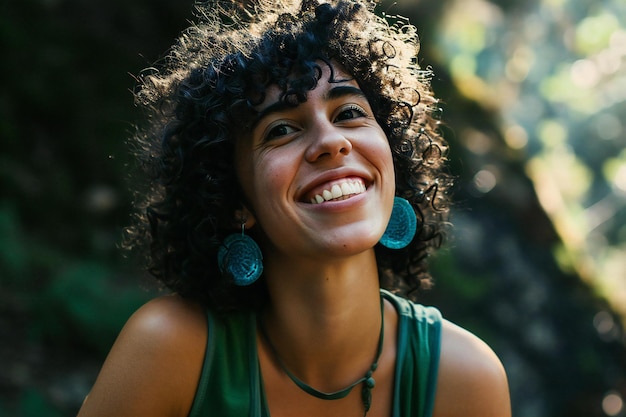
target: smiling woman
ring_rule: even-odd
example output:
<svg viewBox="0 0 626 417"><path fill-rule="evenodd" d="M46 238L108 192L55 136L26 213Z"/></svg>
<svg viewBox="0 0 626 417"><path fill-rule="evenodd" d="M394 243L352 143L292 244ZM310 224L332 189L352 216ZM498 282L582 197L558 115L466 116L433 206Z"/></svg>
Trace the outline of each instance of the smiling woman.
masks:
<svg viewBox="0 0 626 417"><path fill-rule="evenodd" d="M111 351L79 415L222 416L298 416L343 415L444 417L456 415L505 417L510 415L506 375L494 353L476 337L443 319L437 310L405 299L431 284L425 258L442 241L450 180L444 170L446 147L433 114L438 108L429 86L430 73L417 67L418 42L415 28L399 17L394 23L376 16L374 2L260 2L247 11L236 3L216 2L199 6L198 22L179 38L159 71L141 75L136 99L149 111L148 122L136 137L140 158L149 175L143 199L137 201L137 223L129 229L128 246L146 249L150 271L174 293L147 303L130 318Z"/></svg>
<svg viewBox="0 0 626 417"><path fill-rule="evenodd" d="M138 156L150 175L146 184L145 200L138 200L138 225L130 229L129 244L148 249L151 272L180 295L190 297L221 311L257 308L266 301L262 276L256 287L238 288L231 281L219 279L217 260L208 254L214 252L226 236L241 227L235 212L241 209L244 198L234 163L234 148L255 134L273 137L297 130L292 122L275 124L266 132L259 131L258 124L271 114L296 110L297 105L306 103L309 92L321 81L335 85L328 98L336 100L349 92L370 108L369 119L374 118L387 137L394 163L396 194L411 202L420 224L417 235L403 252L391 251L379 246L375 249L383 287L413 292L431 285L426 262L428 252L441 244L444 234L450 179L444 169L447 146L437 130L438 122L433 116L439 107L429 88L431 73L417 66L417 32L402 18L387 22L372 13L374 2L344 2L335 6L306 2L257 3L253 11L242 10L237 2L210 2L199 8L199 23L188 29L173 47L159 70L150 69L141 75L136 99L151 113L149 121L136 138L142 151ZM359 110L346 111L354 116Z"/></svg>
<svg viewBox="0 0 626 417"><path fill-rule="evenodd" d="M260 240L268 239L264 248L268 267L276 264L279 269L290 270L290 262L297 262L298 270L319 269L319 258L333 257L340 254L355 255L375 246L383 233L389 220L394 192L394 172L390 147L383 130L377 122L365 94L359 88L357 82L335 64L320 62L317 86L308 92L306 101L297 105L285 105L278 90L268 92L265 101L258 106L262 115L248 137L238 140L236 152L236 166L244 197L246 219L256 219L263 236L255 229L250 230ZM357 184L357 193L351 184Z"/></svg>

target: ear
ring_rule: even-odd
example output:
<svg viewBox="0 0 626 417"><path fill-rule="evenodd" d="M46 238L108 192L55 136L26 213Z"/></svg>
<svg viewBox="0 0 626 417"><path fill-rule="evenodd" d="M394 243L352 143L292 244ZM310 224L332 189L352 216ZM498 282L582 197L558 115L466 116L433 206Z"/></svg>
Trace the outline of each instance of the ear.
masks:
<svg viewBox="0 0 626 417"><path fill-rule="evenodd" d="M241 228L242 223L244 224L245 228L249 230L251 228L256 224L256 218L246 206L241 207L243 208L235 211L235 220L237 228Z"/></svg>

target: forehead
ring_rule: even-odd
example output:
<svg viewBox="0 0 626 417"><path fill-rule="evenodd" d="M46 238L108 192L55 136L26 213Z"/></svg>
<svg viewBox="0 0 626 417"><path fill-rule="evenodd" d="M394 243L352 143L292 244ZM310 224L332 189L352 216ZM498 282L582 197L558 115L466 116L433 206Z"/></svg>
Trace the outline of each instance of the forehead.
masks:
<svg viewBox="0 0 626 417"><path fill-rule="evenodd" d="M299 84L303 81L296 74L292 74L288 80L287 86L282 88L276 84L271 84L266 88L264 100L253 109L262 114L264 110L278 102L286 102L295 107L302 102L305 101L307 96L312 93L314 94L323 92L335 86L352 86L358 88L360 87L354 77L338 64L333 62L329 63L321 61L316 61L318 71L316 74L317 79L311 88L301 87L299 92L297 88L294 88L294 84Z"/></svg>

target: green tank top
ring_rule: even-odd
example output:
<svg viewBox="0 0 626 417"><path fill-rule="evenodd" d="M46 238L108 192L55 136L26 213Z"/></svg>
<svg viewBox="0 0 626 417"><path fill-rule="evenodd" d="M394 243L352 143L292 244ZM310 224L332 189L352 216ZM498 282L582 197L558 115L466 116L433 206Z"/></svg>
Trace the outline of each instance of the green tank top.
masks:
<svg viewBox="0 0 626 417"><path fill-rule="evenodd" d="M253 314L245 313L232 314L225 318L220 318L208 312L208 341L201 376L189 417L270 417L263 390L257 355L256 338L256 319ZM387 291L381 290L382 295L395 306L399 316L397 350L392 417L432 417L439 362L441 331L441 315L436 308L423 306L394 295Z"/></svg>

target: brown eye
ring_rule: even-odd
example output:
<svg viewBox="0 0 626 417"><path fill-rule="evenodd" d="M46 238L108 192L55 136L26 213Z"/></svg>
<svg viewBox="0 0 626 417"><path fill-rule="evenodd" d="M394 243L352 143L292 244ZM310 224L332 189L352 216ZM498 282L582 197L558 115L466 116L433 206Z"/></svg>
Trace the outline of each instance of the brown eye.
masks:
<svg viewBox="0 0 626 417"><path fill-rule="evenodd" d="M290 134L296 131L295 127L285 124L281 124L271 128L265 137L265 140L270 140L282 137Z"/></svg>
<svg viewBox="0 0 626 417"><path fill-rule="evenodd" d="M352 105L347 108L342 110L336 117L335 121L340 121L358 118L361 117L366 117L367 113L360 107L355 105Z"/></svg>

